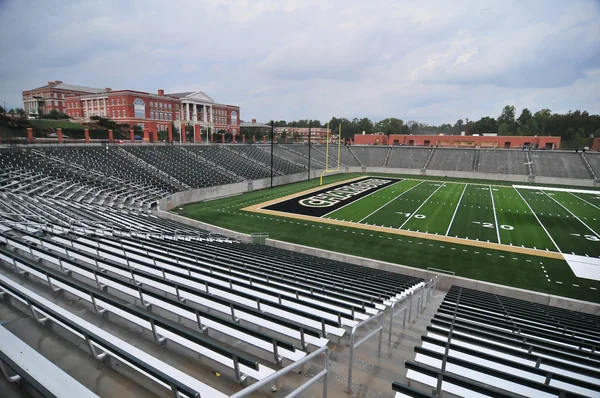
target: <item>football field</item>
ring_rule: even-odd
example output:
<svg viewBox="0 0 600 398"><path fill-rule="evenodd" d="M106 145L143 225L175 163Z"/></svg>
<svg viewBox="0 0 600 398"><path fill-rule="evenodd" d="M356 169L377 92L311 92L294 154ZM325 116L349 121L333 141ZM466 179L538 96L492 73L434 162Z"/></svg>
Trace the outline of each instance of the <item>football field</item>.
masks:
<svg viewBox="0 0 600 398"><path fill-rule="evenodd" d="M220 199L186 205L176 210L179 214L243 233L268 232L270 238L323 249L425 269L436 268L454 272L459 276L591 301L600 303L600 191L584 189L529 185L524 186L501 182L381 174L367 175L355 173L327 176L322 187L314 180L260 190Z"/></svg>
<svg viewBox="0 0 600 398"><path fill-rule="evenodd" d="M246 210L310 220L318 218L320 222L426 239L430 240L566 260L575 276L600 281L600 211L600 197L597 192L578 189L515 185L507 186L386 177L362 177L252 206ZM440 245L439 249L452 250L457 248Z"/></svg>

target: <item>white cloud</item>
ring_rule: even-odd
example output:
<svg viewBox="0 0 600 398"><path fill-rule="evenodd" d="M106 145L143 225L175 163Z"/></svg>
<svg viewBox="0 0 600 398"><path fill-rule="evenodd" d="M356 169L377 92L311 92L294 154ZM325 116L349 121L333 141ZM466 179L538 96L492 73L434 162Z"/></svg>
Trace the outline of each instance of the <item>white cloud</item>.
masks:
<svg viewBox="0 0 600 398"><path fill-rule="evenodd" d="M104 0L100 8L95 0L65 0L58 2L9 0L0 3L0 35L3 39L0 54L0 91L10 107L20 106L20 92L57 79L76 84L100 87L127 88L155 92L159 87L171 92L203 90L217 101L240 104L243 118L260 120L314 118L325 120L333 116L382 118L392 116L431 123L450 122L466 117L497 116L506 102L535 110L546 106L554 111L580 108L598 112L600 86L600 26L596 22L600 16L599 3L584 1L514 1L492 2L469 0L449 1L347 0L222 0L132 1Z"/></svg>

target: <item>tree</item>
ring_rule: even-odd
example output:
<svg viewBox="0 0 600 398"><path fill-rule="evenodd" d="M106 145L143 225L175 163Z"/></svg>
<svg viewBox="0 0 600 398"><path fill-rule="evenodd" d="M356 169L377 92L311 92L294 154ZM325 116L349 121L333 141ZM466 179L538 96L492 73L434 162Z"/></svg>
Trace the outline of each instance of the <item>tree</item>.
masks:
<svg viewBox="0 0 600 398"><path fill-rule="evenodd" d="M512 105L506 105L503 109L501 114L497 120L499 127L504 125L503 130L503 135L513 135L517 127L515 119L516 113L515 107Z"/></svg>
<svg viewBox="0 0 600 398"><path fill-rule="evenodd" d="M5 108L1 106L0 107L0 114L5 114L6 112Z"/></svg>
<svg viewBox="0 0 600 398"><path fill-rule="evenodd" d="M15 111L16 114L21 117L25 117L26 115L26 113L23 108L17 108Z"/></svg>
<svg viewBox="0 0 600 398"><path fill-rule="evenodd" d="M14 116L16 112L14 108L12 108L7 112L11 115Z"/></svg>
<svg viewBox="0 0 600 398"><path fill-rule="evenodd" d="M521 127L525 126L528 122L533 116L531 112L530 112L528 108L524 108L521 113L517 120L518 126Z"/></svg>
<svg viewBox="0 0 600 398"><path fill-rule="evenodd" d="M482 118L478 121L474 123L471 129L472 133L497 133L498 129L498 125L496 120L487 116Z"/></svg>
<svg viewBox="0 0 600 398"><path fill-rule="evenodd" d="M552 112L548 109L545 108L535 113L534 118L535 116L536 123L538 127L538 131L540 132L540 135L546 135L546 128L550 119L552 115Z"/></svg>
<svg viewBox="0 0 600 398"><path fill-rule="evenodd" d="M458 133L462 133L460 132L465 131L465 125L463 120L462 119L458 119L454 125L453 128L453 132Z"/></svg>

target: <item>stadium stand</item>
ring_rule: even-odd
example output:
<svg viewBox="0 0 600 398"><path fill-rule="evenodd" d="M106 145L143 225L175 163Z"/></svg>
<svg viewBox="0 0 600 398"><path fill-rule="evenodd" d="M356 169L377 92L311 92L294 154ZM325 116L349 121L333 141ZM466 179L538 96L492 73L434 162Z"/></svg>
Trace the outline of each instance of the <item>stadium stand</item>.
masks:
<svg viewBox="0 0 600 398"><path fill-rule="evenodd" d="M240 156L235 152L231 151L222 146L190 146L187 150L213 163L224 170L228 170L239 176L241 180L250 180L270 177L270 169L265 165L260 164L255 161Z"/></svg>
<svg viewBox="0 0 600 398"><path fill-rule="evenodd" d="M309 153L309 149L308 145L302 144L288 144L284 145L279 145L288 151L293 153L296 155L301 155L306 159L306 163L308 163ZM325 157L323 153L319 151L311 150L310 156L311 162L311 169L317 169L325 167Z"/></svg>
<svg viewBox="0 0 600 398"><path fill-rule="evenodd" d="M405 363L409 384L393 383L392 389L397 392L397 397L425 397L432 396L420 391L434 391L434 395L439 397L442 392L462 396L492 396L501 397L524 396L535 397L598 396L600 392L600 354L598 350L600 343L600 317L465 288L452 286L427 329L427 333L421 337L422 344L414 348L416 358Z"/></svg>
<svg viewBox="0 0 600 398"><path fill-rule="evenodd" d="M133 146L131 147L124 147L128 152L174 177L192 188L198 188L235 183L239 180L215 167L212 167L205 159L195 156L183 148L179 147Z"/></svg>
<svg viewBox="0 0 600 398"><path fill-rule="evenodd" d="M470 149L438 148L437 148L433 152L431 157L427 166L428 169L436 170L455 171L472 171L474 159L477 151Z"/></svg>
<svg viewBox="0 0 600 398"><path fill-rule="evenodd" d="M3 270L14 270L16 278L36 278L54 291L61 291L75 297L91 311L104 316L110 313L145 331L145 336L170 349L166 342L171 341L203 358L203 362L227 372L238 381L266 379L285 361L295 363L315 348L324 347L332 336L342 337L346 329L384 310L395 299L423 285L422 279L292 253L259 245L245 244L142 212L47 197L37 197L5 192L0 203L0 261ZM99 359L112 356L158 381L163 387L189 397L199 391L201 396L218 397L224 394L109 334L65 308L52 303L8 276L0 275L0 291L8 294L25 304L37 322L65 325L88 344L91 354Z"/></svg>
<svg viewBox="0 0 600 398"><path fill-rule="evenodd" d="M505 150L481 149L480 148L475 171L486 173L508 174L523 175L528 175L529 173L527 166L527 158L525 152L520 150Z"/></svg>
<svg viewBox="0 0 600 398"><path fill-rule="evenodd" d="M359 160L362 165L366 167L383 167L383 163L386 157L387 152L390 148L386 147L352 146L348 149L354 153Z"/></svg>
<svg viewBox="0 0 600 398"><path fill-rule="evenodd" d="M253 159L269 168L270 168L271 159L270 150L270 146L260 145L234 145L226 147L248 158ZM305 172L306 168L298 164L293 163L276 155L274 151L273 162L273 171L279 175L294 174Z"/></svg>
<svg viewBox="0 0 600 398"><path fill-rule="evenodd" d="M419 169L424 168L426 161L431 153L431 149L425 148L392 147L385 167L396 168Z"/></svg>
<svg viewBox="0 0 600 398"><path fill-rule="evenodd" d="M532 163L534 174L541 176L586 179L592 178L586 167L580 154L571 152L558 152L536 151L530 151L530 156Z"/></svg>

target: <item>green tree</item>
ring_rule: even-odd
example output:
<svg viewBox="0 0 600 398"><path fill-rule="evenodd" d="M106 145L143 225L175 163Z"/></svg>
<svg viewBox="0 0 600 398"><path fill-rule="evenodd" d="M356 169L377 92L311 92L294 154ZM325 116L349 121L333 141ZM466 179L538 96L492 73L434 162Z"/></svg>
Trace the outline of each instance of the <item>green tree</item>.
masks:
<svg viewBox="0 0 600 398"><path fill-rule="evenodd" d="M482 117L479 121L475 122L471 127L471 133L480 133L478 134L487 133L497 133L498 129L498 125L497 121L493 118L486 116L487 117Z"/></svg>
<svg viewBox="0 0 600 398"><path fill-rule="evenodd" d="M501 115L497 118L498 126L505 126L502 128L503 134L500 135L513 135L517 128L516 120L515 119L516 115L516 111L514 106L510 105L506 105L503 109Z"/></svg>
<svg viewBox="0 0 600 398"><path fill-rule="evenodd" d="M462 119L458 119L454 125L452 130L456 133L460 133L463 131L465 131L465 125L463 120Z"/></svg>
<svg viewBox="0 0 600 398"><path fill-rule="evenodd" d="M540 135L546 135L546 129L550 120L552 116L552 112L548 109L545 108L541 110L537 112L536 112L534 116L537 124Z"/></svg>
<svg viewBox="0 0 600 398"><path fill-rule="evenodd" d="M21 117L25 117L26 115L26 111L25 113L24 109L19 107L15 111L16 114Z"/></svg>
<svg viewBox="0 0 600 398"><path fill-rule="evenodd" d="M0 107L0 114L5 114L6 112L5 108L1 106Z"/></svg>

